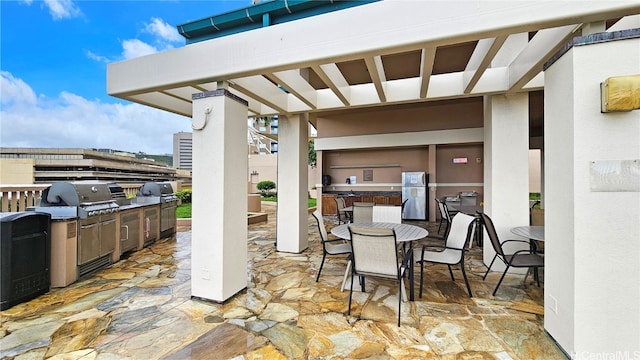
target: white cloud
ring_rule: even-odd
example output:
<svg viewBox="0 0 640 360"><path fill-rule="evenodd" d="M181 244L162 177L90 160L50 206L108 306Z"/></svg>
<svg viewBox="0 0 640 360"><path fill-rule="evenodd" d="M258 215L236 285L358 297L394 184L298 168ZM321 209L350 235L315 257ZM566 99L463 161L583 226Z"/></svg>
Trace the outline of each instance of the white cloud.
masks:
<svg viewBox="0 0 640 360"><path fill-rule="evenodd" d="M129 59L141 56L147 55L158 52L158 49L153 46L146 43L138 39L129 39L123 41L122 44L123 49L122 56L125 59Z"/></svg>
<svg viewBox="0 0 640 360"><path fill-rule="evenodd" d="M82 13L78 7L74 4L72 0L44 0L44 4L48 7L50 13L54 20L58 20L62 19L78 17L82 15Z"/></svg>
<svg viewBox="0 0 640 360"><path fill-rule="evenodd" d="M22 79L16 78L10 73L6 71L1 71L0 86L2 94L0 98L0 103L4 106L10 106L13 104L19 104L32 105L36 103L36 95L29 85L26 84Z"/></svg>
<svg viewBox="0 0 640 360"><path fill-rule="evenodd" d="M114 61L125 60L155 53L160 51L167 50L174 48L173 43L183 40L176 29L159 18L151 18L151 23L146 23L141 32L147 33L152 35L155 46L137 38L128 39L121 41L122 51L119 58L114 59L89 51L84 52L88 58L96 61L106 63Z"/></svg>
<svg viewBox="0 0 640 360"><path fill-rule="evenodd" d="M90 59L100 62L107 63L111 62L111 60L104 56L99 55L94 53L91 51L86 51L86 56Z"/></svg>
<svg viewBox="0 0 640 360"><path fill-rule="evenodd" d="M150 154L166 154L172 152L173 134L180 131L190 131L191 119L137 104L107 103L89 100L75 94L64 92L55 98L37 97L34 91L23 80L13 77L11 73L1 72L2 106L0 110L0 145L7 147L83 148L108 148L133 152L141 151Z"/></svg>
<svg viewBox="0 0 640 360"><path fill-rule="evenodd" d="M157 37L161 40L169 42L178 42L182 40L182 37L176 29L176 28L168 24L161 19L157 18L151 18L151 23L146 24L145 29L148 33L152 34Z"/></svg>

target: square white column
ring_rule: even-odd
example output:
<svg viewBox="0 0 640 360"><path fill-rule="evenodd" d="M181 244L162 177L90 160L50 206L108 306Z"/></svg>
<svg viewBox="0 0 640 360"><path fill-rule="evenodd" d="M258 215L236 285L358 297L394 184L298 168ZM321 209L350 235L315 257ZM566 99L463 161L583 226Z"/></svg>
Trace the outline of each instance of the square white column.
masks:
<svg viewBox="0 0 640 360"><path fill-rule="evenodd" d="M528 118L528 93L519 94L486 96L484 100L485 117L484 122L485 135L484 150L484 211L493 220L496 230L501 241L518 238L510 232L511 227L529 225L529 204L528 200L529 188L528 153L529 143ZM483 256L487 266L495 254L492 246L485 231L484 237ZM502 271L506 268L501 261L495 261L491 271ZM514 269L509 271L523 273L525 269ZM511 252L525 247L504 249Z"/></svg>
<svg viewBox="0 0 640 360"><path fill-rule="evenodd" d="M221 303L247 287L247 168L248 164L247 145L247 102L236 97L225 89L219 89L214 91L194 95L193 106L193 166L192 187L193 191L192 210L192 264L191 277L192 295Z"/></svg>
<svg viewBox="0 0 640 360"><path fill-rule="evenodd" d="M278 142L278 180L277 184L278 196L277 219L277 250L282 252L299 253L308 247L308 174L307 168L308 164L308 114L303 114L279 117Z"/></svg>
<svg viewBox="0 0 640 360"><path fill-rule="evenodd" d="M624 33L602 33L597 37L576 38L573 45L545 70L545 158L544 162L545 190L545 329L573 359L614 358L637 358L640 354L640 192L614 188L624 182L611 180L616 178L615 166L610 173L595 177L592 168L597 162L640 161L640 110L614 113L600 113L600 83L610 77L640 74L640 37L625 37ZM608 191L601 191L598 185L605 183L612 185Z"/></svg>

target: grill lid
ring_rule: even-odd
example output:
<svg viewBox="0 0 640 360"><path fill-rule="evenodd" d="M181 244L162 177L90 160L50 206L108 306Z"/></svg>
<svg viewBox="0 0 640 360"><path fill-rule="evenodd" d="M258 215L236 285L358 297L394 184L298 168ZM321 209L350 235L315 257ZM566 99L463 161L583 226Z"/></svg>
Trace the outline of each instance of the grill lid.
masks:
<svg viewBox="0 0 640 360"><path fill-rule="evenodd" d="M107 185L110 191L112 199L126 198L126 195L123 189L119 184L115 183L108 183Z"/></svg>
<svg viewBox="0 0 640 360"><path fill-rule="evenodd" d="M92 205L97 203L112 202L111 193L106 183L78 181L79 182L61 182L52 184L50 187L44 190L41 201L40 206L83 206Z"/></svg>
<svg viewBox="0 0 640 360"><path fill-rule="evenodd" d="M138 192L136 196L162 196L171 195L174 193L171 184L168 182L147 182L142 185Z"/></svg>

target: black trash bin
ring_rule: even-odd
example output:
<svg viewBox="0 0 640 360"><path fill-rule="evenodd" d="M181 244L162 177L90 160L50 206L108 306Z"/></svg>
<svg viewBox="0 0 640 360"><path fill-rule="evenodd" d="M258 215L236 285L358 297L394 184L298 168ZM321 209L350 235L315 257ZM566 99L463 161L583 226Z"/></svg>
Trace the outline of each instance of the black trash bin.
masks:
<svg viewBox="0 0 640 360"><path fill-rule="evenodd" d="M51 237L50 238L51 214L29 211L28 212L0 213L0 310L4 310L21 303L32 299L49 291L50 285Z"/></svg>

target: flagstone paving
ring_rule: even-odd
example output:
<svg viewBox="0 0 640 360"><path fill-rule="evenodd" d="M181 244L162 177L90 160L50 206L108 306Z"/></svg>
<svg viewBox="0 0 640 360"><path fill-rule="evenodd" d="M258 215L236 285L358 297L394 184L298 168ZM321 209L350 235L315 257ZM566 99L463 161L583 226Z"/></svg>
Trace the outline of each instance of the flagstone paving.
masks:
<svg viewBox="0 0 640 360"><path fill-rule="evenodd" d="M471 249L467 267L474 298L469 298L459 271L455 269L456 281L452 283L446 266L435 265L427 266L423 297L402 304L402 325L397 327L397 289L395 284L368 279L366 293L354 290L351 316L347 316L349 291L339 291L347 260L342 256L327 257L319 282L314 281L323 254L315 221L309 216L309 248L299 254L279 253L275 247L275 206L263 203L263 210L268 213L268 221L249 226L248 246L249 254L247 289L222 305L190 297L190 228L181 228L173 238L163 239L92 275L65 288L55 289L31 301L15 306L0 313L0 359L40 359L314 359L565 359L564 355L543 330L543 290L521 275L508 275L495 298L491 294L500 274L492 272L484 282L482 276L486 268L480 259L480 248ZM438 223L417 222L434 234ZM419 267L416 267L416 289L419 288Z"/></svg>

